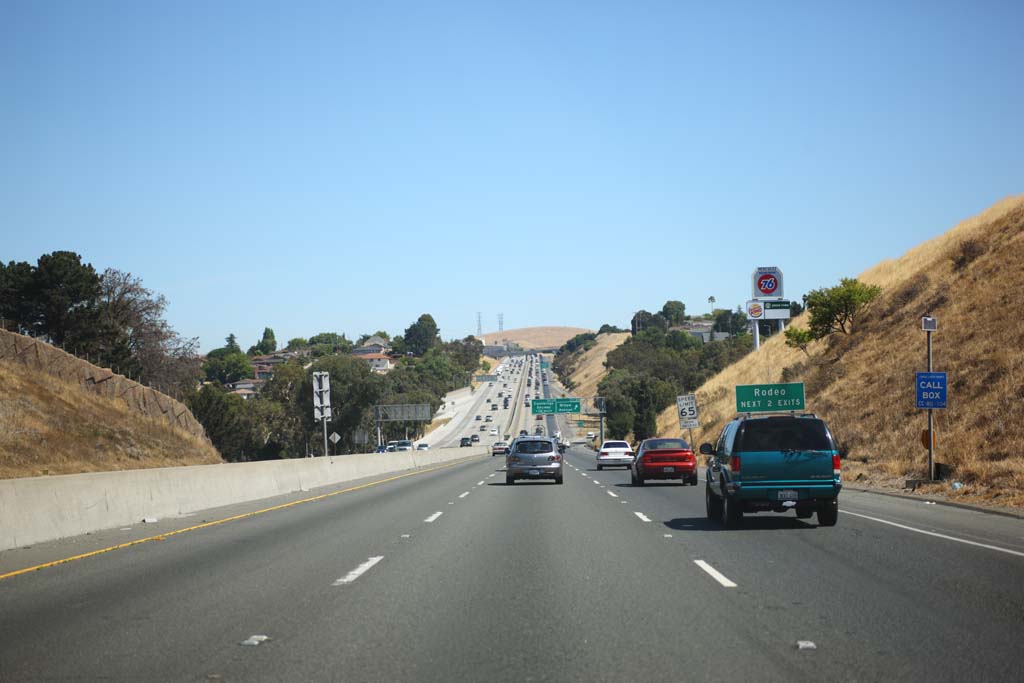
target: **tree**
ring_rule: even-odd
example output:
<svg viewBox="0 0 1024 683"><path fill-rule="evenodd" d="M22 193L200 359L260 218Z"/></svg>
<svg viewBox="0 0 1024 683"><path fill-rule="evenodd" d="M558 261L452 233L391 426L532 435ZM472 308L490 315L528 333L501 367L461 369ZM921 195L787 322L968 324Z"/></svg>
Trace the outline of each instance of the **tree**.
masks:
<svg viewBox="0 0 1024 683"><path fill-rule="evenodd" d="M670 300L665 302L661 311L661 315L665 318L669 326L674 326L682 324L686 320L685 305L680 301L674 300Z"/></svg>
<svg viewBox="0 0 1024 683"><path fill-rule="evenodd" d="M0 263L0 318L4 319L6 328L17 331L28 328L32 325L35 319L36 303L33 298L32 288L34 268L31 263L10 261L6 266Z"/></svg>
<svg viewBox="0 0 1024 683"><path fill-rule="evenodd" d="M273 353L277 347L274 331L267 326L264 331L260 342L259 342L248 350L248 355L264 355Z"/></svg>
<svg viewBox="0 0 1024 683"><path fill-rule="evenodd" d="M809 356L808 348L811 342L815 339L810 331L802 328L792 326L787 328L784 332L787 346L799 349Z"/></svg>
<svg viewBox="0 0 1024 683"><path fill-rule="evenodd" d="M850 333L855 321L870 302L881 294L881 287L861 283L857 278L843 278L838 286L813 290L804 297L804 302L810 313L809 330L814 339L821 339L835 332Z"/></svg>
<svg viewBox="0 0 1024 683"><path fill-rule="evenodd" d="M226 343L224 349L230 352L236 352L240 353L241 349L237 342L237 336L233 333L229 333L229 336L225 339Z"/></svg>
<svg viewBox="0 0 1024 683"><path fill-rule="evenodd" d="M297 337L289 340L286 347L286 351L292 351L305 348L310 345L307 339L301 337Z"/></svg>
<svg viewBox="0 0 1024 683"><path fill-rule="evenodd" d="M726 332L733 335L741 333L746 330L747 322L747 318L745 314L739 306L733 311L722 309L716 309L713 314L715 322L713 330L719 332Z"/></svg>
<svg viewBox="0 0 1024 683"><path fill-rule="evenodd" d="M666 332L668 328L668 321L662 314L652 314L645 310L640 310L635 314L631 320L631 332L634 336L647 329L656 328Z"/></svg>
<svg viewBox="0 0 1024 683"><path fill-rule="evenodd" d="M54 344L59 345L65 342L87 341L91 335L95 302L100 292L100 279L95 270L90 264L83 264L79 255L69 251L56 251L39 258L33 273L29 296L34 305L26 325L37 334L48 337Z"/></svg>
<svg viewBox="0 0 1024 683"><path fill-rule="evenodd" d="M422 356L431 348L440 343L439 330L431 314L422 314L416 321L406 329L403 336L407 350L416 356Z"/></svg>
<svg viewBox="0 0 1024 683"><path fill-rule="evenodd" d="M230 394L221 387L214 385L206 385L199 391L194 393L187 401L189 407L195 417L203 426L206 434L225 460L230 461L245 460L247 449L250 454L255 450L252 440L252 424L246 414L245 401L238 396Z"/></svg>
<svg viewBox="0 0 1024 683"><path fill-rule="evenodd" d="M790 301L790 319L795 318L804 312L804 306L800 302L794 301Z"/></svg>
<svg viewBox="0 0 1024 683"><path fill-rule="evenodd" d="M714 306L716 302L716 298L713 296L709 296L707 300L708 303L711 309L713 315L714 310Z"/></svg>
<svg viewBox="0 0 1024 683"><path fill-rule="evenodd" d="M228 384L239 380L253 376L253 368L248 355L239 351L216 356L209 355L202 367L203 372L207 380Z"/></svg>
<svg viewBox="0 0 1024 683"><path fill-rule="evenodd" d="M619 333L627 331L614 325L608 324L604 324L598 329L597 335L609 333Z"/></svg>

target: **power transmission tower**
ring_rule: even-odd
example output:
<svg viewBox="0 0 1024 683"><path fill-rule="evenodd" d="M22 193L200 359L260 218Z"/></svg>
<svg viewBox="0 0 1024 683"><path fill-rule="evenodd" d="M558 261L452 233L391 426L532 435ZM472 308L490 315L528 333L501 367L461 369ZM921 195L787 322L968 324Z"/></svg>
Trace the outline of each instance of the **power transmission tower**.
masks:
<svg viewBox="0 0 1024 683"><path fill-rule="evenodd" d="M503 328L504 318L503 313L499 313L497 317L498 319L498 333L503 332Z"/></svg>
<svg viewBox="0 0 1024 683"><path fill-rule="evenodd" d="M478 338L482 337L482 312L477 312L477 336Z"/></svg>

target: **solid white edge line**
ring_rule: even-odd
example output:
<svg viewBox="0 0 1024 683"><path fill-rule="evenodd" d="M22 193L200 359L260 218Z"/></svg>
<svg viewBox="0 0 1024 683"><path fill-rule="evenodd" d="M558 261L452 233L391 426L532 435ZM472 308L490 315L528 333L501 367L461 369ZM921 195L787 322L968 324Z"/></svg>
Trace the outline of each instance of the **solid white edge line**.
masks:
<svg viewBox="0 0 1024 683"><path fill-rule="evenodd" d="M889 525L906 530L930 536L974 546L1014 555L1020 557L1024 557L1024 552L1009 549L998 546L991 545L925 530L878 518L845 510L840 510L840 512L880 523Z"/></svg>
<svg viewBox="0 0 1024 683"><path fill-rule="evenodd" d="M431 523L438 519L443 513L440 511L438 511L428 517L428 518L424 519L424 523Z"/></svg>
<svg viewBox="0 0 1024 683"><path fill-rule="evenodd" d="M351 571L345 576L335 581L332 585L337 586L352 583L367 571L383 559L383 556L375 556L377 557L372 557Z"/></svg>
<svg viewBox="0 0 1024 683"><path fill-rule="evenodd" d="M634 512L634 513L641 521L646 522L650 522L653 521L644 514L645 513L640 512Z"/></svg>
<svg viewBox="0 0 1024 683"><path fill-rule="evenodd" d="M737 587L737 585L715 569L709 564L703 560L693 560L697 565L724 587L729 588Z"/></svg>
<svg viewBox="0 0 1024 683"><path fill-rule="evenodd" d="M615 493L611 491L606 491L611 497L618 498L618 495Z"/></svg>

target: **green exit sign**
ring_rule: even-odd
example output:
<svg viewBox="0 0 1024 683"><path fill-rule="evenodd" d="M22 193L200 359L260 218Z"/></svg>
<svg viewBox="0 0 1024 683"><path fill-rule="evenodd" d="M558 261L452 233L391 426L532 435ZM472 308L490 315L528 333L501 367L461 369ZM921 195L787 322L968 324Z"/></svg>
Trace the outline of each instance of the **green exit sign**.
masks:
<svg viewBox="0 0 1024 683"><path fill-rule="evenodd" d="M740 413L767 412L801 411L805 409L804 383L784 383L778 384L736 385L736 411Z"/></svg>
<svg viewBox="0 0 1024 683"><path fill-rule="evenodd" d="M541 361L540 365L541 369L548 369L551 367L551 363L547 361Z"/></svg>
<svg viewBox="0 0 1024 683"><path fill-rule="evenodd" d="M544 414L572 414L581 412L581 403L579 398L562 398L558 399L536 399L531 402L531 411L533 415Z"/></svg>

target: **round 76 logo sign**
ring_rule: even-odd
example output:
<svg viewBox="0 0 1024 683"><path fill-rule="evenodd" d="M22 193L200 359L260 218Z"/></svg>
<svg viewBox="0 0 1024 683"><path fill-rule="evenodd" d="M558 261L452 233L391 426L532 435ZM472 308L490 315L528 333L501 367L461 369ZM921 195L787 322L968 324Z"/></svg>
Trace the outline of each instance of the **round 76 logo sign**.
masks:
<svg viewBox="0 0 1024 683"><path fill-rule="evenodd" d="M757 288L758 292L764 295L772 295L778 290L778 278L772 274L763 274L757 278Z"/></svg>
<svg viewBox="0 0 1024 683"><path fill-rule="evenodd" d="M766 298L781 298L783 295L783 284L782 273L780 269L776 267L759 267L754 272L752 278L753 299Z"/></svg>

